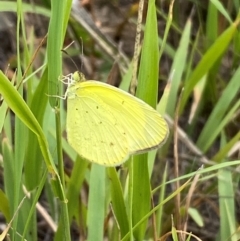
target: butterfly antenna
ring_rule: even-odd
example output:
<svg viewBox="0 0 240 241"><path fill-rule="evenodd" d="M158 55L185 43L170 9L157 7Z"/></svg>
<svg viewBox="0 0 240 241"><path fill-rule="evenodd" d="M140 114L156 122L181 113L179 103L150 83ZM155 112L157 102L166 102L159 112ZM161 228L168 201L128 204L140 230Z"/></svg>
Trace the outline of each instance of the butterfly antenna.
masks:
<svg viewBox="0 0 240 241"><path fill-rule="evenodd" d="M81 43L81 54L80 58L81 62L80 70L82 71L83 67L83 42L82 37L80 37Z"/></svg>
<svg viewBox="0 0 240 241"><path fill-rule="evenodd" d="M66 54L66 57L67 55L72 62L78 71L78 68L76 64L69 54L67 53L66 49L70 47L74 42L73 40L70 44L63 49L61 49L62 52Z"/></svg>

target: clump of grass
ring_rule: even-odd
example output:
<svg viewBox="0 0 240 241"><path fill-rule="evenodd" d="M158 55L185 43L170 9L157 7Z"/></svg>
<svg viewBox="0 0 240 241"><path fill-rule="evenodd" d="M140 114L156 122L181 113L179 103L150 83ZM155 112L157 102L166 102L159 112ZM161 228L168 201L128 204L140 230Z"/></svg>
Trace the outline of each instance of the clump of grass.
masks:
<svg viewBox="0 0 240 241"><path fill-rule="evenodd" d="M3 98L0 113L2 169L4 187L0 194L0 209L9 225L5 231L9 231L10 240L38 240L42 231L36 219L44 220L46 231L56 240L71 240L70 232L76 231L82 240L166 240L170 235L173 240L239 240L239 233L237 228L237 204L238 166L240 162L234 150L239 144L239 93L240 85L239 56L238 7L235 1L231 11L217 1L210 1L204 12L200 3L194 7L196 11L185 15L184 7L193 7L192 3L186 2L182 6L177 2L168 5L169 12L165 12L151 0L146 6L146 19L142 23L142 40L137 44L135 59L131 64L132 56L127 56L102 34L87 17L85 10L75 6L70 18L71 1L52 1L51 11L45 6L33 6L20 2L3 2L0 6L0 11L15 11L17 18L16 28L17 70L11 84L4 73L0 71L0 92ZM81 159L66 142L65 127L66 108L59 97L64 91L58 77L62 75L62 50L65 46L66 32L78 44L83 40L85 52L103 63L92 76L104 76L111 71L112 60L118 56L117 62L122 74L121 87L127 90L132 80L132 89L137 86L136 95L157 109L168 120L170 132L167 142L160 150L134 157L118 169L98 166ZM33 29L29 30L24 20L25 12L32 12L49 18L46 49L42 41L37 51L34 46L35 37ZM67 51L72 54L81 53L72 46ZM36 68L35 58L42 54L42 59ZM158 25L165 22L165 30L161 32ZM214 217L209 223L207 215ZM28 197L21 203L24 196ZM133 11L137 5L132 5Z"/></svg>

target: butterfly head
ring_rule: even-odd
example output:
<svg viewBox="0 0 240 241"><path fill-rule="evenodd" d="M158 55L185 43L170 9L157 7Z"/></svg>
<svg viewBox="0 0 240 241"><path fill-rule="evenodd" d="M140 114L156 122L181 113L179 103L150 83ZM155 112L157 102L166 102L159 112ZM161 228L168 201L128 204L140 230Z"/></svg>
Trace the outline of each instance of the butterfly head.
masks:
<svg viewBox="0 0 240 241"><path fill-rule="evenodd" d="M86 81L86 79L83 73L79 71L75 71L72 75L72 83L74 83Z"/></svg>
<svg viewBox="0 0 240 241"><path fill-rule="evenodd" d="M73 72L75 73L71 73L65 76L63 76L62 80L61 78L61 82L62 82L68 86L74 85L80 82L82 82L86 81L86 79L83 73L82 73L78 71Z"/></svg>

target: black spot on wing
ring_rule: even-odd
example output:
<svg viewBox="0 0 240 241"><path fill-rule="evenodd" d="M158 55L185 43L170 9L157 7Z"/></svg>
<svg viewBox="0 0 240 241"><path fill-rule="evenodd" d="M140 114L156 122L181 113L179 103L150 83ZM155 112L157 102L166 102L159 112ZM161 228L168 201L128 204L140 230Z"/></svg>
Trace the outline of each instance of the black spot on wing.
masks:
<svg viewBox="0 0 240 241"><path fill-rule="evenodd" d="M110 147L113 147L114 145L114 143L112 142L110 142Z"/></svg>

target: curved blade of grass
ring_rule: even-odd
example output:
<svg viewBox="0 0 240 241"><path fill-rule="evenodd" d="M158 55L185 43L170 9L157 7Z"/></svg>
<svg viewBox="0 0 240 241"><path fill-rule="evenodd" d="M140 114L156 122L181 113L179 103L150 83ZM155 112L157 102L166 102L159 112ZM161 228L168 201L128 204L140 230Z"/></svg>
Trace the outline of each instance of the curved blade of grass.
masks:
<svg viewBox="0 0 240 241"><path fill-rule="evenodd" d="M240 165L240 160L234 160L236 161L226 162L218 164L196 171L183 175L177 178L171 179L171 180L166 182L166 185L172 183L189 178L197 174L204 174L209 173L214 171L215 172L219 170L219 169L232 167ZM154 193L162 186L160 186L156 188L151 192Z"/></svg>
<svg viewBox="0 0 240 241"><path fill-rule="evenodd" d="M240 130L225 146L221 147L221 150L220 148L219 152L211 159L217 162L219 162L224 159L227 155L228 153L237 141L240 140Z"/></svg>
<svg viewBox="0 0 240 241"><path fill-rule="evenodd" d="M207 121L205 124L203 129L197 141L197 146L204 152L208 150L215 139L217 135L213 136L213 134L214 130L219 126L222 121L223 118L231 104L236 97L237 93L239 92L240 86L240 67L239 67L223 92L219 100ZM209 136L211 133L211 137Z"/></svg>
<svg viewBox="0 0 240 241"><path fill-rule="evenodd" d="M211 145L224 128L232 119L238 109L239 109L240 105L240 99L239 101L234 104L234 105L227 114L224 118L219 124L215 129L210 132L209 139L205 141L207 142L204 144L208 147L212 146ZM206 151L206 149L203 149L203 151Z"/></svg>
<svg viewBox="0 0 240 241"><path fill-rule="evenodd" d="M8 105L13 111L22 121L27 127L31 130L40 138L41 138L41 143L45 143L44 144L43 148L47 146L47 143L42 130L34 115L33 114L30 109L24 101L21 96L10 82L2 72L1 70L0 72L0 92ZM50 173L54 174L55 172L54 168L55 168L54 164L49 155L47 148L43 151L47 153L46 155L47 155L46 163Z"/></svg>
<svg viewBox="0 0 240 241"><path fill-rule="evenodd" d="M189 215L199 227L204 227L204 223L202 215L199 213L198 209L189 207L188 209L188 213Z"/></svg>
<svg viewBox="0 0 240 241"><path fill-rule="evenodd" d="M222 15L230 22L228 23L232 23L232 20L230 16L220 1L216 0L210 0L213 5L217 8L220 13L222 13Z"/></svg>
<svg viewBox="0 0 240 241"><path fill-rule="evenodd" d="M50 17L51 12L47 9L43 7L34 5L33 4L23 3L22 4L22 11L24 12L28 12L36 14L40 14L47 17ZM0 8L0 12L16 12L17 10L17 3L12 1L1 1Z"/></svg>
<svg viewBox="0 0 240 241"><path fill-rule="evenodd" d="M30 109L24 101L21 96L10 82L0 70L0 92L8 105L12 110L25 125L37 135L38 140L48 171L52 174L53 178L54 183L53 183L58 195L61 200L65 200L65 198L56 168L49 151L47 141L45 137L42 129L38 122L33 114ZM58 180L54 180L55 178Z"/></svg>
<svg viewBox="0 0 240 241"><path fill-rule="evenodd" d="M133 232L134 231L145 221L154 213L162 206L174 197L184 189L184 188L188 186L191 180L190 178L188 181L187 181L175 191L160 203L151 210L143 217L137 222L133 228ZM129 232L128 234L120 240L123 241L127 241L129 238ZM195 173L199 174L201 172L199 171L198 171L194 173L197 174Z"/></svg>
<svg viewBox="0 0 240 241"><path fill-rule="evenodd" d="M200 81L203 76L208 73L209 69L210 70L223 54L226 50L230 42L233 38L235 31L236 31L240 21L239 17L214 43L203 56L201 60L197 66L194 70L189 78L185 83L184 90L181 102L180 111L181 113L186 103L188 98L196 84Z"/></svg>

